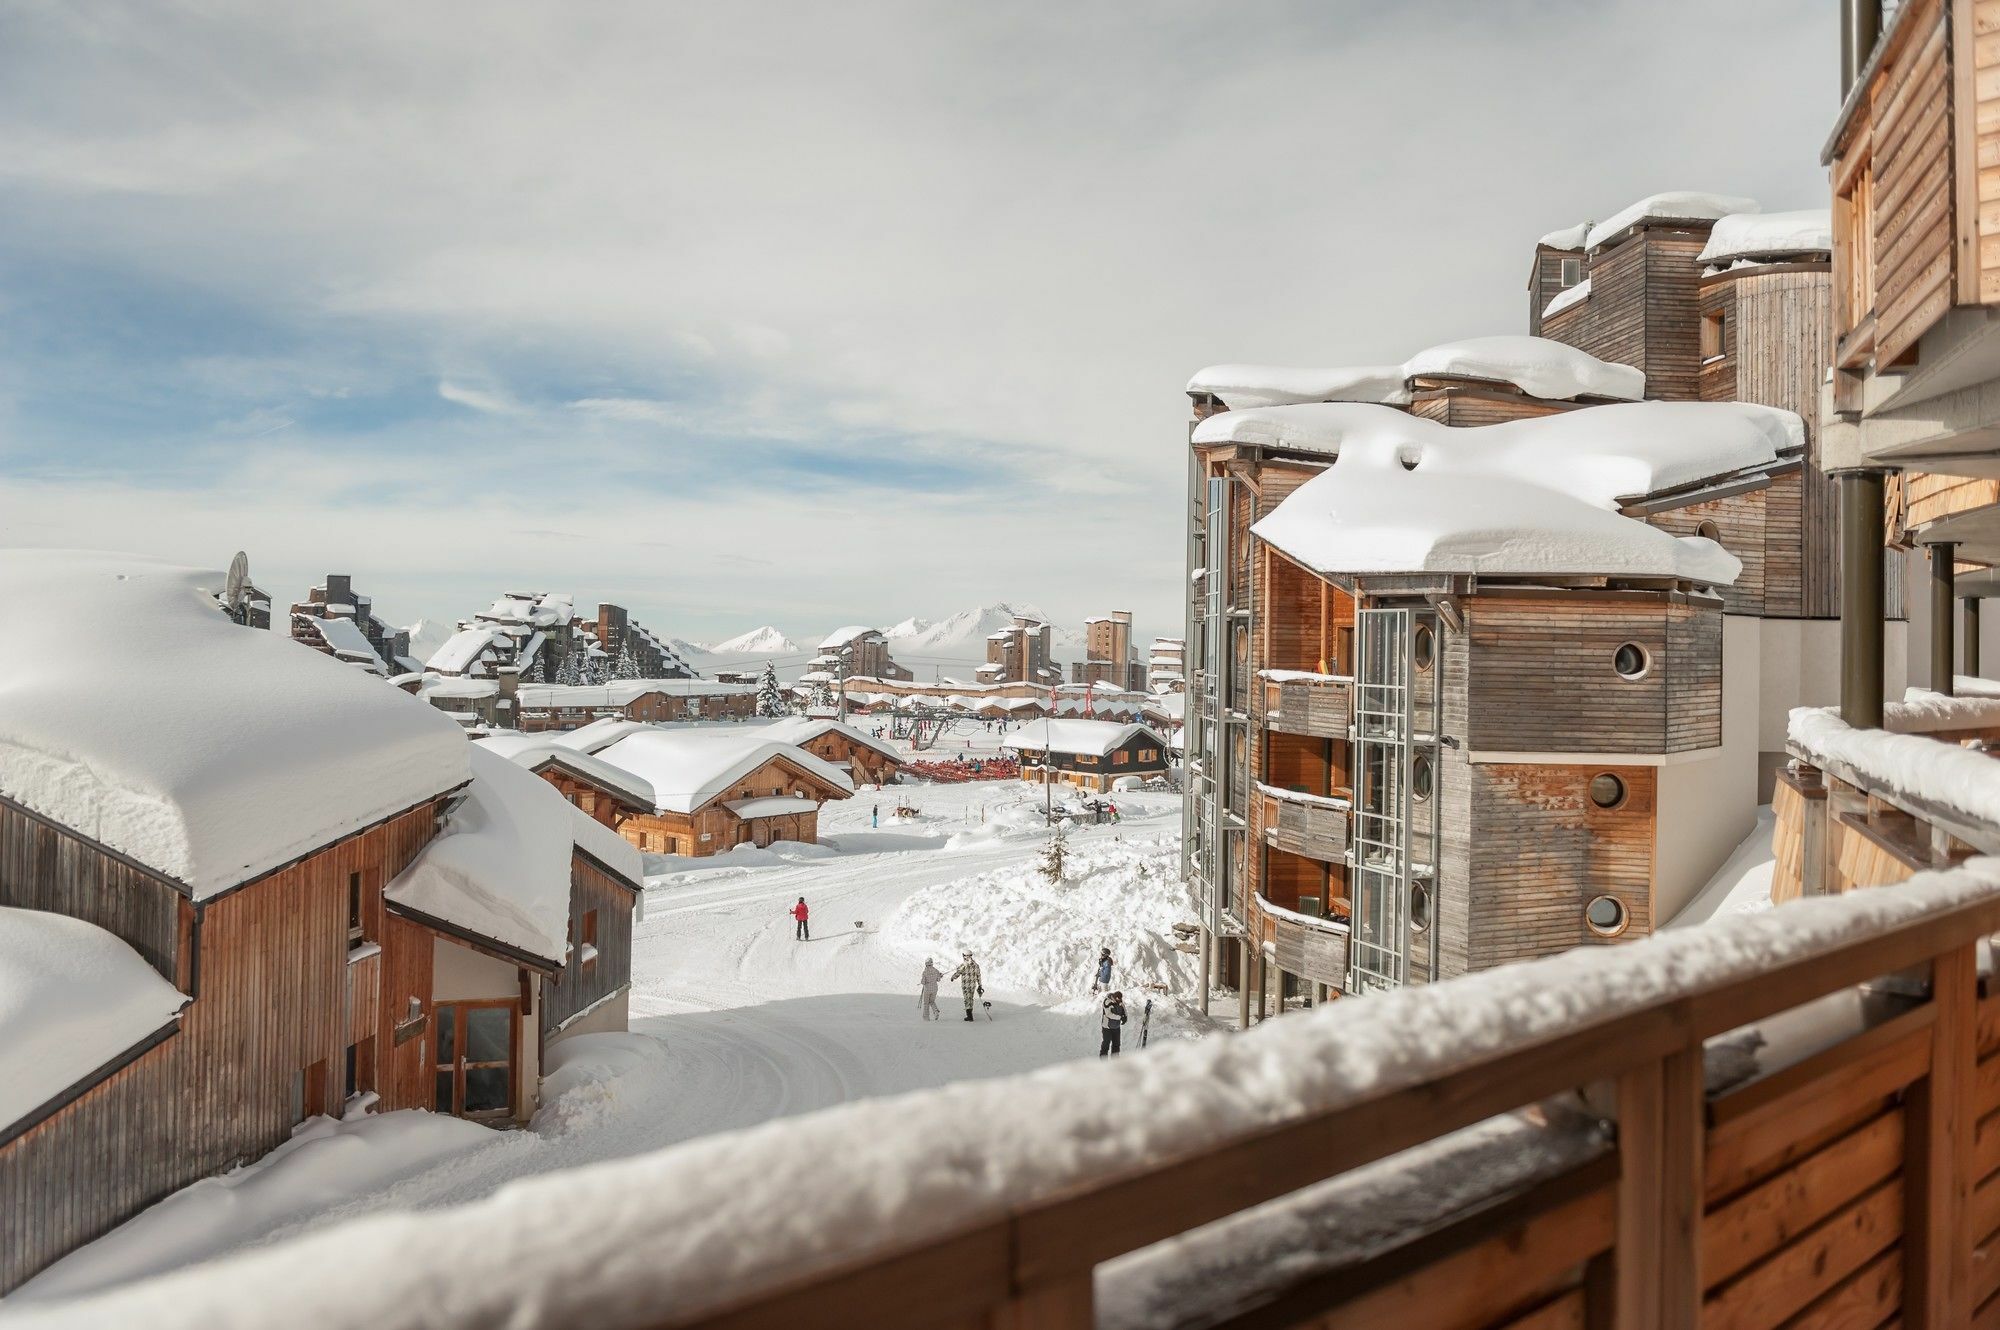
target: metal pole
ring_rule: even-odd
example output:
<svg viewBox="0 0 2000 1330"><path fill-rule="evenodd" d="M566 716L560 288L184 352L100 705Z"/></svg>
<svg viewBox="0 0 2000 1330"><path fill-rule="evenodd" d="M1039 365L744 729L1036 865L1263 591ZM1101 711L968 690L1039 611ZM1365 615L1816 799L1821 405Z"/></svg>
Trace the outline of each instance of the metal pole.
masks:
<svg viewBox="0 0 2000 1330"><path fill-rule="evenodd" d="M1841 716L1853 728L1881 729L1883 701L1884 571L1884 473L1878 470L1838 472L1836 476L1841 522Z"/></svg>
<svg viewBox="0 0 2000 1330"><path fill-rule="evenodd" d="M1930 546L1931 570L1931 668L1932 691L1948 696L1953 693L1956 664L1954 645L1955 615L1955 543L1941 542Z"/></svg>
<svg viewBox="0 0 2000 1330"><path fill-rule="evenodd" d="M1205 927L1200 929L1200 953L1198 1007L1201 1015L1208 1016L1210 1007L1211 971L1211 956L1213 945L1213 936Z"/></svg>
<svg viewBox="0 0 2000 1330"><path fill-rule="evenodd" d="M1964 599L1963 645L1962 649L1963 665L1962 672L1968 676L1978 676L1980 668L1980 599L1974 595Z"/></svg>

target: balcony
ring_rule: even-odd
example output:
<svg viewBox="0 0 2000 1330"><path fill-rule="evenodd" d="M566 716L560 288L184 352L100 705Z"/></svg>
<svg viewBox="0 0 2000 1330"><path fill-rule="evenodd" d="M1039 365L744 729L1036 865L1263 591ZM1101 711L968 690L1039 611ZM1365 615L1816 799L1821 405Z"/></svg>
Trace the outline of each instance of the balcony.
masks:
<svg viewBox="0 0 2000 1330"><path fill-rule="evenodd" d="M1352 679L1346 677L1296 671L1268 670L1259 672L1264 724L1270 729L1282 733L1307 737L1345 739L1350 724Z"/></svg>
<svg viewBox="0 0 2000 1330"><path fill-rule="evenodd" d="M1347 968L1349 926L1274 905L1260 895L1256 897L1252 926L1272 949L1272 964L1288 974L1344 991Z"/></svg>
<svg viewBox="0 0 2000 1330"><path fill-rule="evenodd" d="M1267 843L1275 848L1324 862L1344 861L1348 843L1349 806L1346 800L1283 790L1259 783L1258 788L1263 801L1263 827Z"/></svg>

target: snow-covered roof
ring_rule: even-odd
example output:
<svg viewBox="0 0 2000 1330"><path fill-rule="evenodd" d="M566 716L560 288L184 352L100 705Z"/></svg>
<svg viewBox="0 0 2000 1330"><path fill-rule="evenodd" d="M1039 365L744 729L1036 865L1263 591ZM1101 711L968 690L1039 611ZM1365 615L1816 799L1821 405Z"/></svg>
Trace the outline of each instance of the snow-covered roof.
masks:
<svg viewBox="0 0 2000 1330"><path fill-rule="evenodd" d="M572 853L576 843L572 806L548 783L495 751L467 744L474 779L463 800L445 819L438 834L388 887L384 896L394 904L555 965L563 964L567 946Z"/></svg>
<svg viewBox="0 0 2000 1330"><path fill-rule="evenodd" d="M629 735L650 728L648 724L623 717L604 717L567 732L551 733L545 736L549 743L581 752L593 754Z"/></svg>
<svg viewBox="0 0 2000 1330"><path fill-rule="evenodd" d="M1585 247L1594 250L1634 226L1644 222L1711 221L1733 214L1758 213L1761 207L1754 199L1695 191L1667 191L1646 196L1591 227L1585 237Z"/></svg>
<svg viewBox="0 0 2000 1330"><path fill-rule="evenodd" d="M643 696L654 694L678 697L719 697L754 695L758 689L755 684L677 678L617 680L595 685L521 685L518 696L523 707L555 707L628 706Z"/></svg>
<svg viewBox="0 0 2000 1330"><path fill-rule="evenodd" d="M744 819L787 815L815 811L819 806L816 800L786 796L768 796L726 802L723 806L738 817Z"/></svg>
<svg viewBox="0 0 2000 1330"><path fill-rule="evenodd" d="M1586 221L1544 234L1538 241L1539 246L1565 251L1575 251L1583 249L1591 223Z"/></svg>
<svg viewBox="0 0 2000 1330"><path fill-rule="evenodd" d="M849 625L835 630L819 643L818 650L823 651L835 650L856 640L871 635L880 635L881 630L863 625Z"/></svg>
<svg viewBox="0 0 2000 1330"><path fill-rule="evenodd" d="M476 741L480 746L500 754L531 771L538 771L552 763L580 778L623 795L634 805L648 809L655 807L651 785L632 773L602 760L578 748L553 742L553 736L512 733L493 735Z"/></svg>
<svg viewBox="0 0 2000 1330"><path fill-rule="evenodd" d="M570 593L507 593L497 598L480 617L503 622L524 623L540 629L568 624L575 616L573 597Z"/></svg>
<svg viewBox="0 0 2000 1330"><path fill-rule="evenodd" d="M648 726L600 750L597 756L648 781L655 791L655 807L664 812L691 813L728 791L740 778L773 759L783 759L846 795L853 787L845 774L817 757L783 741L769 738L761 728L731 727L718 729L670 730Z"/></svg>
<svg viewBox="0 0 2000 1330"><path fill-rule="evenodd" d="M1353 366L1325 368L1287 367L1251 364L1226 364L1207 367L1190 378L1185 391L1216 396L1233 409L1304 402L1357 401L1401 406L1411 401L1402 365Z"/></svg>
<svg viewBox="0 0 2000 1330"><path fill-rule="evenodd" d="M217 610L211 595L221 576L133 555L68 551L0 550L0 594L13 635L0 654L0 793L185 885L197 900L241 883L452 788L468 778L464 740L451 720L403 692L277 633L240 628ZM39 650L29 636L50 622L64 625L61 651Z"/></svg>
<svg viewBox="0 0 2000 1330"><path fill-rule="evenodd" d="M447 674L465 674L489 646L505 636L495 629L486 627L460 628L426 661L426 668Z"/></svg>
<svg viewBox="0 0 2000 1330"><path fill-rule="evenodd" d="M1080 755L1103 756L1122 746L1137 735L1149 738L1164 746L1164 742L1151 728L1139 724L1083 719L1046 719L1027 722L1002 743L1006 749L1044 751Z"/></svg>
<svg viewBox="0 0 2000 1330"><path fill-rule="evenodd" d="M573 805L571 809L572 835L577 848L635 889L644 889L643 859L637 848L616 832Z"/></svg>
<svg viewBox="0 0 2000 1330"><path fill-rule="evenodd" d="M1573 285L1560 292L1547 303L1542 312L1542 318L1547 319L1567 309L1588 299L1593 285L1588 277Z"/></svg>
<svg viewBox="0 0 2000 1330"><path fill-rule="evenodd" d="M1703 265L1721 264L1740 259L1755 259L1805 254L1832 253L1831 215L1829 209L1809 209L1783 212L1731 214L1718 219L1697 261Z"/></svg>
<svg viewBox="0 0 2000 1330"><path fill-rule="evenodd" d="M1216 441L1264 432L1336 455L1334 463L1295 492L1252 528L1258 537L1315 571L1491 573L1678 577L1710 585L1733 583L1741 564L1718 545L1700 537L1676 537L1616 511L1624 501L1770 465L1803 442L1803 424L1794 413L1743 403L1648 402L1613 405L1465 431L1382 408L1337 404L1302 405L1212 417L1195 432L1215 426Z"/></svg>
<svg viewBox="0 0 2000 1330"><path fill-rule="evenodd" d="M837 733L850 742L890 758L900 765L904 756L892 746L853 727L832 719L801 717L779 719L761 728L763 734L801 747L830 733Z"/></svg>
<svg viewBox="0 0 2000 1330"><path fill-rule="evenodd" d="M1206 392L1220 397L1231 410L1332 401L1406 405L1412 400L1407 383L1415 377L1455 377L1507 384L1544 400L1568 400L1585 396L1637 401L1645 395L1644 373L1634 367L1603 361L1563 342L1525 335L1500 335L1447 342L1418 352L1400 365L1314 370L1246 365L1215 366L1200 372L1189 381L1188 392Z"/></svg>
<svg viewBox="0 0 2000 1330"><path fill-rule="evenodd" d="M173 1021L188 1000L121 939L94 924L56 913L0 907L0 1132L28 1116Z"/></svg>
<svg viewBox="0 0 2000 1330"><path fill-rule="evenodd" d="M331 616L326 618L315 619L315 625L323 638L336 652L356 655L380 665L382 660L364 633L355 621L344 617Z"/></svg>

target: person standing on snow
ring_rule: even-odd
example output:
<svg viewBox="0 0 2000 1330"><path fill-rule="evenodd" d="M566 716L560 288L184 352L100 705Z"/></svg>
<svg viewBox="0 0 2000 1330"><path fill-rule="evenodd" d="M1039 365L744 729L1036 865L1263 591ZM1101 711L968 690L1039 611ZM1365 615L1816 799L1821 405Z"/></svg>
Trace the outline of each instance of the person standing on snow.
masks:
<svg viewBox="0 0 2000 1330"><path fill-rule="evenodd" d="M875 804L871 810L871 827L879 828L879 804Z"/></svg>
<svg viewBox="0 0 2000 1330"><path fill-rule="evenodd" d="M1102 1010L1102 1030L1099 1057L1119 1055L1123 1025L1127 1018L1121 992L1114 992L1104 999Z"/></svg>
<svg viewBox="0 0 2000 1330"><path fill-rule="evenodd" d="M961 981L966 1021L970 1022L974 1020L973 1012L976 995L984 996L980 969L969 950L962 953L962 963L950 977Z"/></svg>
<svg viewBox="0 0 2000 1330"><path fill-rule="evenodd" d="M1109 989L1113 970L1113 960L1108 947L1102 949L1097 962L1092 994Z"/></svg>
<svg viewBox="0 0 2000 1330"><path fill-rule="evenodd" d="M809 911L804 897L802 895L790 912L796 921L795 940L810 940L809 923Z"/></svg>
<svg viewBox="0 0 2000 1330"><path fill-rule="evenodd" d="M937 1004L937 986L944 977L942 972L936 968L930 959L926 958L920 980L920 1016L925 1019L941 1019L941 1013Z"/></svg>

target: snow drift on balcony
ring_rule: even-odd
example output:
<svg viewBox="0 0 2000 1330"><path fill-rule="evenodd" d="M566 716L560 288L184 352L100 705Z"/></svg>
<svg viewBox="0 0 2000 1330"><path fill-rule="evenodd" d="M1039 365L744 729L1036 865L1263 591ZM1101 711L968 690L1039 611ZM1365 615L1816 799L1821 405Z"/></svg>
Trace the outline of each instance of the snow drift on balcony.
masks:
<svg viewBox="0 0 2000 1330"><path fill-rule="evenodd" d="M1220 1142L1379 1100L1475 1065L1509 1065L1572 1035L2000 896L2000 862L1979 859L1951 872L1920 874L1895 889L1812 899L1613 947L1596 946L1288 1015L1232 1037L1174 1043L1115 1060L1064 1064L1035 1073L849 1103L600 1165L524 1179L476 1202L428 1212L384 1212L20 1318L24 1326L143 1325L150 1330L315 1323L333 1306L348 1325L592 1325L610 1330L680 1319L886 1249L914 1246L1004 1221L1019 1207L1213 1149Z"/></svg>
<svg viewBox="0 0 2000 1330"><path fill-rule="evenodd" d="M0 793L181 883L198 899L242 882L458 785L468 777L464 741L456 724L436 710L371 676L275 633L238 626L218 611L212 596L222 576L129 554L11 549L0 554L0 586L9 634L0 653ZM62 642L51 649L40 638L48 624L62 624Z"/></svg>
<svg viewBox="0 0 2000 1330"><path fill-rule="evenodd" d="M1403 365L1408 377L1458 377L1513 385L1529 395L1546 400L1567 400L1582 397L1599 397L1627 401L1641 400L1645 392L1645 374L1635 367L1603 361L1565 343L1529 335L1500 335L1449 342L1418 352Z"/></svg>
<svg viewBox="0 0 2000 1330"><path fill-rule="evenodd" d="M1574 347L1549 339L1523 335L1501 335L1448 342L1421 351L1400 365L1310 369L1237 364L1204 368L1189 381L1187 392L1215 394L1232 410L1331 401L1407 405L1411 399L1407 381L1416 376L1456 377L1511 385L1532 396L1551 401L1593 396L1632 401L1644 397L1644 374L1634 367L1602 361Z"/></svg>
<svg viewBox="0 0 2000 1330"><path fill-rule="evenodd" d="M1734 214L1754 214L1762 210L1755 199L1696 191L1668 191L1646 196L1590 228L1584 246L1593 250L1640 222L1710 221Z"/></svg>
<svg viewBox="0 0 2000 1330"><path fill-rule="evenodd" d="M1720 265L1739 259L1758 259L1807 254L1830 254L1832 247L1831 217L1829 209L1810 209L1786 212L1733 214L1719 218L1696 262L1705 265Z"/></svg>
<svg viewBox="0 0 2000 1330"><path fill-rule="evenodd" d="M1346 404L1310 404L1217 414L1196 427L1196 443L1236 441L1289 445L1335 455L1335 463L1296 491L1253 528L1258 536L1309 567L1326 572L1428 572L1675 576L1713 585L1732 582L1741 568L1735 558L1705 538L1677 537L1616 512L1621 502L1770 464L1803 443L1803 424L1794 413L1741 403L1648 402L1613 405L1472 429L1458 429L1383 408Z"/></svg>
<svg viewBox="0 0 2000 1330"><path fill-rule="evenodd" d="M1188 381L1186 392L1215 395L1232 409L1308 402L1347 401L1403 406L1410 401L1402 365L1319 368L1287 367L1250 364L1227 364L1204 368Z"/></svg>
<svg viewBox="0 0 2000 1330"><path fill-rule="evenodd" d="M563 963L567 944L572 855L575 844L571 805L550 784L496 752L467 745L474 779L462 802L446 818L439 833L386 889L387 900L554 964Z"/></svg>
<svg viewBox="0 0 2000 1330"><path fill-rule="evenodd" d="M0 907L0 1131L24 1118L171 1022L187 1000L123 940L98 926L61 914Z"/></svg>
<svg viewBox="0 0 2000 1330"><path fill-rule="evenodd" d="M2000 761L1991 754L1961 747L1951 736L1951 731L2000 723L1994 698L1949 698L1913 688L1907 701L1884 706L1884 729L1857 729L1846 724L1835 708L1795 708L1788 715L1788 737L1792 746L1818 765L1850 769L1876 788L1979 825L2000 822ZM1938 739L1912 731L1934 731L1944 736Z"/></svg>

